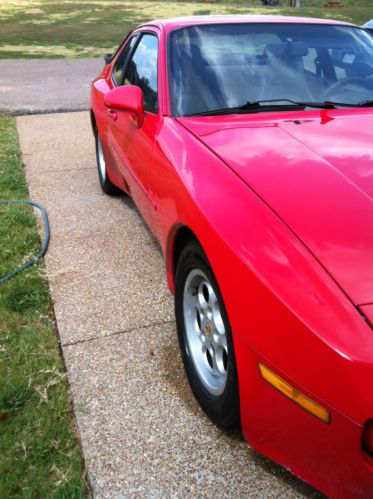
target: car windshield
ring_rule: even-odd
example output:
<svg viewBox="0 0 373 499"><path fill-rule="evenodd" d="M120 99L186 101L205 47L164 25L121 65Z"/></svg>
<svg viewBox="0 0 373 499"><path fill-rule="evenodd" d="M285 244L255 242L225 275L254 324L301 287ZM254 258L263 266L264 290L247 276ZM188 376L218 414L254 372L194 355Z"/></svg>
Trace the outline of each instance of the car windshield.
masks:
<svg viewBox="0 0 373 499"><path fill-rule="evenodd" d="M242 112L257 112L268 109L271 101L274 109L286 109L299 103L316 103L329 102L351 105L369 105L373 99L373 39L362 29L343 25L264 23L237 23L200 25L176 29L169 36L169 71L172 111L175 116L182 116L224 112L242 107Z"/></svg>

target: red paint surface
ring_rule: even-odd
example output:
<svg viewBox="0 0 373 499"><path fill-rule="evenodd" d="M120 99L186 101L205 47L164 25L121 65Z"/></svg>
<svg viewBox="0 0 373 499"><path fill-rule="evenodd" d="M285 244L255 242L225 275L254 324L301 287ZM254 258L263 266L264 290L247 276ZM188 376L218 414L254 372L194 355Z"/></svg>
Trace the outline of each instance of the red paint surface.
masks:
<svg viewBox="0 0 373 499"><path fill-rule="evenodd" d="M209 259L220 287L233 331L239 378L242 426L245 436L253 446L327 494L336 497L368 497L373 495L372 460L363 455L361 446L363 424L373 416L373 313L372 308L373 296L373 109L359 109L324 111L304 111L233 116L174 119L170 114L166 62L166 36L175 27L207 22L196 18L146 24L136 30L154 31L159 39L159 114L145 112L145 121L139 129L131 112L117 110L117 120L111 120L103 101L112 88L110 64L92 85L91 108L102 139L110 179L126 192L130 193L161 246L165 257L168 281L173 291L173 247L181 228L187 226L200 241ZM330 411L332 423L325 425L282 395L260 377L257 364L260 360L300 391ZM211 17L208 22L316 22L312 20L264 16L228 18Z"/></svg>

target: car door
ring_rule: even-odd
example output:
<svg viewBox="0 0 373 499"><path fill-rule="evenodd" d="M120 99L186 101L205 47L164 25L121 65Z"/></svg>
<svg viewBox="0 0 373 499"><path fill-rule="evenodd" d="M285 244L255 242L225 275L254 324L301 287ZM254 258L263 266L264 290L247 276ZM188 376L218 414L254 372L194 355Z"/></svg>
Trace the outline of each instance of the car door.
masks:
<svg viewBox="0 0 373 499"><path fill-rule="evenodd" d="M126 64L122 85L138 85L143 90L145 119L143 125L139 129L131 113L127 111L115 111L114 116L108 111L108 144L115 152L117 167L128 186L129 191L139 209L149 225L152 226L153 213L155 209L155 204L152 196L150 187L147 183L147 172L151 168L153 148L157 129L159 125L158 92L158 37L155 31L140 32L132 54Z"/></svg>
<svg viewBox="0 0 373 499"><path fill-rule="evenodd" d="M118 52L114 59L113 67L110 74L108 74L106 79L101 81L101 85L99 85L100 93L100 101L101 105L96 107L102 110L102 114L106 115L104 119L100 117L99 121L105 124L105 128L99 131L104 138L104 147L106 162L110 163L110 169L115 182L123 188L123 180L121 176L119 165L119 156L115 148L109 146L113 145L108 143L108 130L111 124L107 110L104 105L105 94L114 88L123 84L125 67L126 69L126 64L132 52L138 38L138 34L136 33L128 38ZM98 86L96 82L96 87Z"/></svg>

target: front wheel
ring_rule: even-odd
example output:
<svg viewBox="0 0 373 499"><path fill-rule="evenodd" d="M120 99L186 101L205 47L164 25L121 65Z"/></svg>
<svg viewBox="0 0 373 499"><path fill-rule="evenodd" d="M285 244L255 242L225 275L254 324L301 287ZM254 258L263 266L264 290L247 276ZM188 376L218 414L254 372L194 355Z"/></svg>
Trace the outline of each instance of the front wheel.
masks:
<svg viewBox="0 0 373 499"><path fill-rule="evenodd" d="M96 158L100 185L102 189L106 194L111 195L118 194L120 191L110 180L108 176L105 158L104 156L101 139L97 129L96 128L95 132Z"/></svg>
<svg viewBox="0 0 373 499"><path fill-rule="evenodd" d="M176 270L175 303L176 320L180 347L185 370L194 395L210 419L221 427L228 428L239 426L240 418L238 384L237 372L232 337L227 315L219 288L206 256L198 242L194 241L187 244L180 256Z"/></svg>

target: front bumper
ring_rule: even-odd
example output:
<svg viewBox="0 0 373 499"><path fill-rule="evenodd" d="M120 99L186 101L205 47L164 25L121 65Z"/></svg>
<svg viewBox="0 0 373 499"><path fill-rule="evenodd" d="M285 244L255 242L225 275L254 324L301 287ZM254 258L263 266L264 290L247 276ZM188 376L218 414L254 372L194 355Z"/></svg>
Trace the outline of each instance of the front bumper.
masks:
<svg viewBox="0 0 373 499"><path fill-rule="evenodd" d="M248 345L238 334L233 333L240 389L242 427L245 438L257 450L283 466L289 471L331 497L345 498L368 497L373 496L373 473L372 460L363 453L361 445L362 433L362 426L344 415L289 378L265 358ZM329 424L324 423L290 400L263 379L260 375L258 367L259 361L281 376L295 388L330 411L331 419Z"/></svg>

